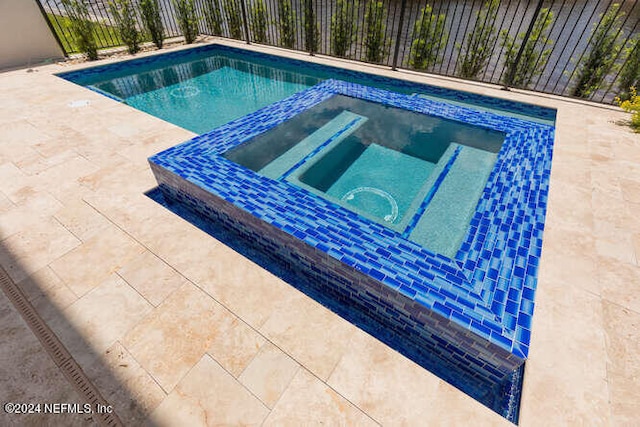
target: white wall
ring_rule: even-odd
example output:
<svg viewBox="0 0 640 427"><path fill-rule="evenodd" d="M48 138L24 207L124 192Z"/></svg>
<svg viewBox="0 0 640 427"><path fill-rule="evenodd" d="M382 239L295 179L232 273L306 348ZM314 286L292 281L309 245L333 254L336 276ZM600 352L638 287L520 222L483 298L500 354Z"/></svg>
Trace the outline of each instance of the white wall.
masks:
<svg viewBox="0 0 640 427"><path fill-rule="evenodd" d="M63 57L63 53L56 41L51 31L34 0L0 0L0 70L10 68L34 65L50 59Z"/></svg>

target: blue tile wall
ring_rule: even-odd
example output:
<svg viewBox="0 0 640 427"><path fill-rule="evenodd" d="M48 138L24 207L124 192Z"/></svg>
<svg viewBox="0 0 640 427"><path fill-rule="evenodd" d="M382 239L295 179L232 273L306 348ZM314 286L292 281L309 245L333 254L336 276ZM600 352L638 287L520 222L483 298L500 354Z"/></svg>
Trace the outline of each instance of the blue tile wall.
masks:
<svg viewBox="0 0 640 427"><path fill-rule="evenodd" d="M391 329L455 364L471 377L498 379L511 375L521 368L528 354L538 263L541 251L554 131L550 126L336 80L328 80L309 89L151 157L150 164L165 196L184 204L239 231L309 276L336 298L357 305ZM434 253L406 239L402 235L286 182L270 180L224 158L221 154L335 94L346 95L504 132L505 140L460 249L453 259Z"/></svg>

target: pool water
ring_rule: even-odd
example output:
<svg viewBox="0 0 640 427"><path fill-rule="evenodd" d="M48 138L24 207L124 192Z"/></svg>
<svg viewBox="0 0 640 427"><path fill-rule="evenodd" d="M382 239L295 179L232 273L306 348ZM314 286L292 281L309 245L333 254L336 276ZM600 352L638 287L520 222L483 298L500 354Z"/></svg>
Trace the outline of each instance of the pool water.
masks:
<svg viewBox="0 0 640 427"><path fill-rule="evenodd" d="M287 181L400 233L406 238L438 253L453 257L460 246L479 198L504 140L503 133L342 95L336 95L295 117L225 153L225 157L271 179Z"/></svg>
<svg viewBox="0 0 640 427"><path fill-rule="evenodd" d="M198 77L172 85L127 98L126 103L136 108L197 133L201 133L282 99L307 87L300 84L279 81L247 73L231 67L224 67Z"/></svg>
<svg viewBox="0 0 640 427"><path fill-rule="evenodd" d="M328 79L338 78L342 80L381 88L425 99L444 100L452 105L458 105L552 125L556 114L539 107L446 89L379 77L327 66L313 65L304 62L248 53L238 49L213 45L192 49L127 61L60 74L64 78L87 87L99 93L187 129L200 134L255 111Z"/></svg>
<svg viewBox="0 0 640 427"><path fill-rule="evenodd" d="M200 134L278 101L317 83L320 79L300 74L298 75L246 61L220 56L214 56L187 62L167 65L157 69L144 71L92 83L91 88L100 92L106 93L135 108L165 120L196 133Z"/></svg>
<svg viewBox="0 0 640 427"><path fill-rule="evenodd" d="M325 193L333 198L341 200L358 211L367 212L372 216L389 224L395 224L403 219L417 193L429 176L434 168L434 164L371 142L361 154L353 160L347 169L331 186ZM332 173L330 169L324 169L324 173L328 174ZM300 177L303 182L305 177Z"/></svg>

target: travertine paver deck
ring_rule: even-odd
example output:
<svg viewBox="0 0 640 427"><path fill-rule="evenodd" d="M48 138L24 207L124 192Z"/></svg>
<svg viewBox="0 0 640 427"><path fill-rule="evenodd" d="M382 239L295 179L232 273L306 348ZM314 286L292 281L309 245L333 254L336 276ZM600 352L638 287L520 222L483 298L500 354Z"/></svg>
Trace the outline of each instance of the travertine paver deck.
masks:
<svg viewBox="0 0 640 427"><path fill-rule="evenodd" d="M142 195L155 185L145 157L192 137L191 133L51 75L74 66L51 66L0 73L0 262L27 295L126 424L191 425L205 424L326 425L510 425L507 421L334 314L279 279ZM521 410L521 425L638 425L640 418L640 228L640 136L613 122L625 117L615 110L545 96L502 92L495 88L344 62L339 65L558 108L557 134L530 355L526 371ZM0 373L24 369L24 358L11 349L30 349L29 375L0 375L0 401L78 400L64 383L4 297L0 296L2 354L17 355L0 361ZM0 410L0 425L41 420L11 417ZM71 107L72 101L87 100L87 106ZM49 423L69 420L52 414ZM277 51L297 58L307 55Z"/></svg>

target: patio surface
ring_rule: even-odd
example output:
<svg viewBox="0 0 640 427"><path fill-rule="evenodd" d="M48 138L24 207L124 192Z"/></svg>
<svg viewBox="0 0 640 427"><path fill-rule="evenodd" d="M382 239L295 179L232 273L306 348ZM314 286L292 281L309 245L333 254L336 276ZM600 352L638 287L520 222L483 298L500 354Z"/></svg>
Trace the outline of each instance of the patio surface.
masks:
<svg viewBox="0 0 640 427"><path fill-rule="evenodd" d="M51 75L87 65L53 64L36 68L0 73L0 262L108 402L125 425L294 425L512 425L498 415L336 315L302 293L143 195L156 184L145 158L192 137L192 133ZM615 123L627 116L613 109L542 95L499 91L495 87L409 73L252 46L248 48L396 77L558 108L557 128L543 250L521 407L520 426L601 425L640 425L640 180L640 136ZM83 403L59 371L5 295L0 292L0 402L45 403ZM97 422L86 415L9 415L0 409L0 425L89 424ZM239 43L220 41L225 44L248 47Z"/></svg>

